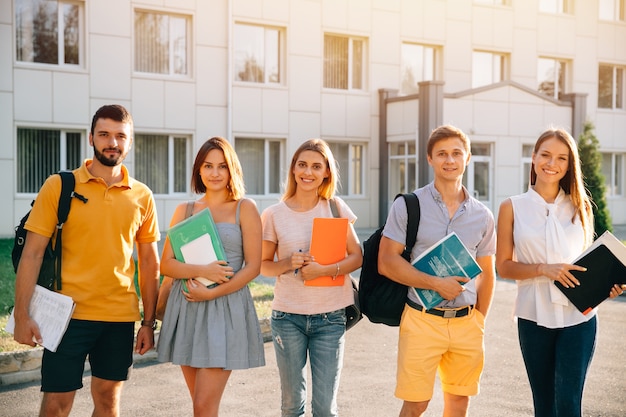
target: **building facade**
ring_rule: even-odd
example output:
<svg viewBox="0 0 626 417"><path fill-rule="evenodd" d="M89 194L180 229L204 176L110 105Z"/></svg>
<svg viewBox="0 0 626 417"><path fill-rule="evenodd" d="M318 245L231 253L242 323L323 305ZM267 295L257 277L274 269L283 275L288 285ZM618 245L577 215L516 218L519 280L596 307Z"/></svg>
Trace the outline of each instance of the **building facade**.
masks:
<svg viewBox="0 0 626 417"><path fill-rule="evenodd" d="M130 109L135 121L134 145L125 163L133 176L149 185L155 194L161 229L165 230L176 205L193 197L189 178L195 152L208 137L224 136L234 144L243 166L248 196L256 200L260 210L277 201L293 151L307 138L320 137L328 141L341 167L341 195L359 216L357 227L376 228L384 219L392 197L430 181L430 174L424 155L427 134L438 124L451 123L463 129L472 139L472 159L465 182L469 190L495 212L503 198L526 190L533 143L547 126L562 126L576 136L585 121L593 122L602 153L608 204L614 223L626 223L626 101L626 33L625 0L35 0L0 0L0 138L0 171L6 179L2 184L0 236L9 236L47 176L60 169L72 169L92 154L87 138L92 114L103 104L118 103Z"/></svg>

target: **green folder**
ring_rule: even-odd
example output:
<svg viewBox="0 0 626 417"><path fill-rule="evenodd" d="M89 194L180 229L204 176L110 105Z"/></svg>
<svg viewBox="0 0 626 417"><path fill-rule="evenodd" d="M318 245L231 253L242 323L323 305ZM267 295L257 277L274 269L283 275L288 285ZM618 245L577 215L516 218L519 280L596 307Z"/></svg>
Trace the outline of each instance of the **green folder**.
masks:
<svg viewBox="0 0 626 417"><path fill-rule="evenodd" d="M203 265L208 264L217 260L227 260L223 246L213 218L208 208L199 212L175 225L168 230L167 235L173 250L176 259L182 262L197 265ZM218 284L202 277L195 277L200 281L210 287ZM187 291L186 280L184 286Z"/></svg>

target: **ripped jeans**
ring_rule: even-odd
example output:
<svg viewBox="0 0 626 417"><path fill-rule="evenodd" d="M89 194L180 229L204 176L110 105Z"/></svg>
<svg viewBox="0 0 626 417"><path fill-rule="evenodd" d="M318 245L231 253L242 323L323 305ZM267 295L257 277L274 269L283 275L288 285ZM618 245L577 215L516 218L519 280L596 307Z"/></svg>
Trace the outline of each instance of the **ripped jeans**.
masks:
<svg viewBox="0 0 626 417"><path fill-rule="evenodd" d="M337 417L337 392L343 360L346 318L344 309L321 314L303 315L272 311L271 326L275 353L280 376L282 417L304 417L307 394L306 370L307 354L310 358L312 382L312 416L317 417Z"/></svg>

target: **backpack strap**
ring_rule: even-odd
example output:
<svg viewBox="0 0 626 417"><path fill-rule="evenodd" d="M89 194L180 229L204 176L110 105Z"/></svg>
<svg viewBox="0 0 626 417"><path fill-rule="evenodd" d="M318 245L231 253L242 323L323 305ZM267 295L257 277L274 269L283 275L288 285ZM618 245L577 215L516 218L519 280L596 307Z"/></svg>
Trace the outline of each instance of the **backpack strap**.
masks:
<svg viewBox="0 0 626 417"><path fill-rule="evenodd" d="M338 209L336 202L332 197L329 201L330 208L333 215L333 217L338 218L340 217Z"/></svg>
<svg viewBox="0 0 626 417"><path fill-rule="evenodd" d="M407 193L405 194L399 194L395 197L397 198L401 195L404 199L407 207L408 220L407 218L407 227L405 249L402 255L405 259L409 260L412 249L415 244L421 215L419 200L415 193Z"/></svg>
<svg viewBox="0 0 626 417"><path fill-rule="evenodd" d="M75 179L73 172L69 171L60 171L58 174L60 175L62 182L61 192L59 198L57 218L58 216L54 250L56 260L55 263L55 273L56 289L61 291L62 287L61 279L62 249L62 234L63 226L67 219L70 208L71 200L74 195ZM87 202L83 197L82 201Z"/></svg>

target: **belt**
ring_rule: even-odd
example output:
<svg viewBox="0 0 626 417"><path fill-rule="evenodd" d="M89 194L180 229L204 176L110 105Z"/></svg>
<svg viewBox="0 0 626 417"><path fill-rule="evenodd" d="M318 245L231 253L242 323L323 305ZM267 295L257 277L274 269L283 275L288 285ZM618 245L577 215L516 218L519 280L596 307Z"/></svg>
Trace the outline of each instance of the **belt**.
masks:
<svg viewBox="0 0 626 417"><path fill-rule="evenodd" d="M424 311L429 314L445 318L447 319L463 317L468 315L470 313L474 306L470 305L457 309L439 309L437 308L424 310L424 307L420 305L409 299L405 302L411 307L419 311Z"/></svg>

